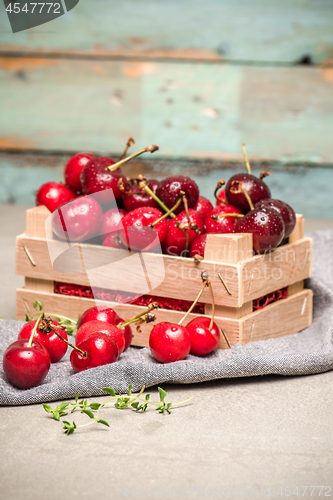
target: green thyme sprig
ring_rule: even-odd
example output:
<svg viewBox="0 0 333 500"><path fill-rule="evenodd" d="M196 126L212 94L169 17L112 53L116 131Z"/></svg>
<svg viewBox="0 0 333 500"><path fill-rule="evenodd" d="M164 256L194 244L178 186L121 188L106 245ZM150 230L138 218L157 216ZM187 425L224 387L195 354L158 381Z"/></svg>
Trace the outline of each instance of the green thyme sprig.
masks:
<svg viewBox="0 0 333 500"><path fill-rule="evenodd" d="M155 406L155 411L162 413L171 413L172 408L185 404L193 398L177 403L167 403L165 400L167 393L162 388L158 387L160 401L150 401L150 394L143 395L145 388L144 385L138 394L132 394L132 388L133 384L130 384L127 395L117 394L113 388L109 387L103 388L103 391L112 396L102 403L95 402L88 404L88 399L83 399L79 402L79 395L76 395L74 403L70 402L64 402L53 408L47 404L43 404L44 409L47 413L51 414L53 419L60 421L61 417L71 414L78 410L82 413L87 415L90 419L89 423L82 425L76 425L75 420L71 423L66 420L62 421L64 430L67 435L72 434L76 429L85 427L95 423L99 423L104 425L110 427L109 423L105 420L98 417L102 408L111 406L117 409L131 408L136 412L145 412L149 404Z"/></svg>
<svg viewBox="0 0 333 500"><path fill-rule="evenodd" d="M46 312L45 313L46 316L51 316L63 326L64 326L67 334L70 335L75 336L76 329L81 315L80 314L77 321L76 321L68 317L52 313ZM26 310L25 321L33 321L43 310L43 305L41 301L37 299L35 302L32 302L32 305L36 311L36 314L31 314L27 301L23 299Z"/></svg>

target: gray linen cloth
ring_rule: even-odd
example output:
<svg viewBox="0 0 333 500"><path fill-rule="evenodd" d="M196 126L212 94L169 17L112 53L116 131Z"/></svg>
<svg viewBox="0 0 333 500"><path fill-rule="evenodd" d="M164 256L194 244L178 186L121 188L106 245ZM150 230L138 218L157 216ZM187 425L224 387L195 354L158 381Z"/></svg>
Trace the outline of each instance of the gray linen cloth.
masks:
<svg viewBox="0 0 333 500"><path fill-rule="evenodd" d="M129 384L133 383L133 390L137 391L144 385L148 387L156 384L169 383L181 384L194 383L218 379L272 374L287 375L308 375L327 371L333 368L333 230L312 233L314 251L313 256L313 277L307 281L306 286L314 291L314 321L310 327L296 334L282 338L249 343L244 347L236 344L231 350L220 350L201 358L189 355L185 360L167 364L160 364L153 359L148 348L129 348L118 361L112 364L91 369L75 374L69 362L69 351L62 361L51 365L51 369L42 385L28 390L20 390L13 387L7 381L2 369L2 361L0 372L0 405L19 405L74 398L77 393L82 397L103 395L102 387L111 386L118 392L127 392ZM6 347L15 340L23 322L5 320L0 322L0 347L1 361Z"/></svg>

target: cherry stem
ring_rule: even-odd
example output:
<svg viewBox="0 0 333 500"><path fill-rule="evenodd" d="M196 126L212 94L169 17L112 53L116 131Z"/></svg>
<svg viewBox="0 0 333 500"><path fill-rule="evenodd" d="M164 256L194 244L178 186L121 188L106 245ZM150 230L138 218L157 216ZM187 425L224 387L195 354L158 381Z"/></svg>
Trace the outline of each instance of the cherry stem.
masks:
<svg viewBox="0 0 333 500"><path fill-rule="evenodd" d="M178 325L181 325L191 312L197 303L201 296L206 286L209 286L209 283L208 278L204 280L204 281L200 291L195 300L184 316L178 323Z"/></svg>
<svg viewBox="0 0 333 500"><path fill-rule="evenodd" d="M262 171L260 174L260 178L261 180L270 175L270 172L266 170Z"/></svg>
<svg viewBox="0 0 333 500"><path fill-rule="evenodd" d="M210 282L208 282L208 284L211 296L212 304L212 308L211 319L209 327L209 330L211 330L213 326L215 311L215 304L214 299L212 286Z"/></svg>
<svg viewBox="0 0 333 500"><path fill-rule="evenodd" d="M149 187L146 182L146 179L144 178L141 179L140 178L138 184L140 189L144 190L148 194L157 202L164 211L169 212L170 210L156 195ZM170 215L171 218L175 218L176 216L175 214L171 212Z"/></svg>
<svg viewBox="0 0 333 500"><path fill-rule="evenodd" d="M228 344L229 349L231 349L231 345L229 340L223 328L220 328L221 331L225 339L227 344Z"/></svg>
<svg viewBox="0 0 333 500"><path fill-rule="evenodd" d="M51 325L51 330L64 342L72 348L78 352L85 358L87 358L88 354L87 351L84 351L80 349L68 341L59 334L55 329L56 326L52 324Z"/></svg>
<svg viewBox="0 0 333 500"><path fill-rule="evenodd" d="M135 142L133 138L131 137L130 137L127 142L126 146L121 156L120 155L119 161L123 159L125 157L128 150Z"/></svg>
<svg viewBox="0 0 333 500"><path fill-rule="evenodd" d="M226 213L224 214L213 214L211 217L212 220L216 222L218 220L223 217L232 217L241 218L245 216L243 214L231 213Z"/></svg>
<svg viewBox="0 0 333 500"><path fill-rule="evenodd" d="M45 313L41 313L38 318L34 326L29 339L27 346L29 348L33 347L32 346L33 339L39 324L44 314Z"/></svg>
<svg viewBox="0 0 333 500"><path fill-rule="evenodd" d="M153 310L158 308L159 307L157 303L156 302L152 302L154 303L149 304L148 309L144 311L138 315L131 319L123 323L117 325L117 328L120 329L124 327L133 323L134 323L140 319L145 315Z"/></svg>
<svg viewBox="0 0 333 500"><path fill-rule="evenodd" d="M152 153L158 150L160 148L156 145L151 145L151 146L144 148L137 152L127 157L120 160L114 164L107 167L106 166L106 170L112 172L116 170L121 166L132 159L146 152L148 152Z"/></svg>
<svg viewBox="0 0 333 500"><path fill-rule="evenodd" d="M242 192L246 198L247 200L251 210L255 209L254 208L254 206L250 197L243 185L242 182L238 181L233 181L232 184L232 186L234 186L238 185L238 189L233 187L231 187L231 191L235 193L239 193Z"/></svg>
<svg viewBox="0 0 333 500"><path fill-rule="evenodd" d="M226 200L224 200L218 197L217 193L219 189L225 185L225 181L226 180L222 179L219 181L218 182L214 192L214 197L219 201L225 204L226 202Z"/></svg>
<svg viewBox="0 0 333 500"><path fill-rule="evenodd" d="M245 161L248 174L252 175L251 174L251 169L248 159L247 155L246 148L245 144L242 144L242 148Z"/></svg>
<svg viewBox="0 0 333 500"><path fill-rule="evenodd" d="M182 201L182 197L180 197L177 202L171 209L158 219L151 224L151 227L153 227L166 218L170 215L174 215L173 212L175 210L176 210Z"/></svg>

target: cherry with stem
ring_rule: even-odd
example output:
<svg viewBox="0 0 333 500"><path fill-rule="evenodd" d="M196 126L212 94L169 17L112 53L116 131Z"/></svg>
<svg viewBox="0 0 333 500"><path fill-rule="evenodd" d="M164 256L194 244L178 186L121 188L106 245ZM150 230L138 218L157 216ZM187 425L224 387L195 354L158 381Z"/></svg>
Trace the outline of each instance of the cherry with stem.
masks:
<svg viewBox="0 0 333 500"><path fill-rule="evenodd" d="M120 160L112 165L106 167L106 170L112 172L118 169L118 168L132 159L146 152L148 152L153 153L159 149L160 148L156 145L151 145L151 146L144 148L133 154Z"/></svg>
<svg viewBox="0 0 333 500"><path fill-rule="evenodd" d="M215 199L221 203L225 204L226 202L226 200L221 198L217 195L218 191L225 185L226 181L223 179L219 180L214 191L214 195Z"/></svg>

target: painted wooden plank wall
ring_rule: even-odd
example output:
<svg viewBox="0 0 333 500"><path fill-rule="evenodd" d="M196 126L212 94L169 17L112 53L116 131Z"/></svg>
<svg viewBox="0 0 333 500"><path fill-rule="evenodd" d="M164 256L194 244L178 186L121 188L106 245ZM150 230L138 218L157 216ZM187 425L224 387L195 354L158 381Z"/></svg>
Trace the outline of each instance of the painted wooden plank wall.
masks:
<svg viewBox="0 0 333 500"><path fill-rule="evenodd" d="M292 63L309 54L315 63L324 61L333 55L333 4L331 0L235 0L167 0L160 2L153 0L80 0L79 4L68 13L49 24L18 33L13 36L5 11L4 4L0 1L0 51L41 51L72 54L97 55L102 56L216 60L280 63Z"/></svg>
<svg viewBox="0 0 333 500"><path fill-rule="evenodd" d="M101 153L120 153L127 138L132 135L140 148L156 142L161 148L153 157L203 159L242 160L241 143L247 143L250 158L270 161L293 162L308 161L316 163L333 163L331 136L333 128L333 69L313 67L291 67L287 68L220 65L197 63L102 61L68 60L44 58L13 58L1 57L0 62L0 95L2 106L0 121L0 148L5 149L69 151L92 150Z"/></svg>

